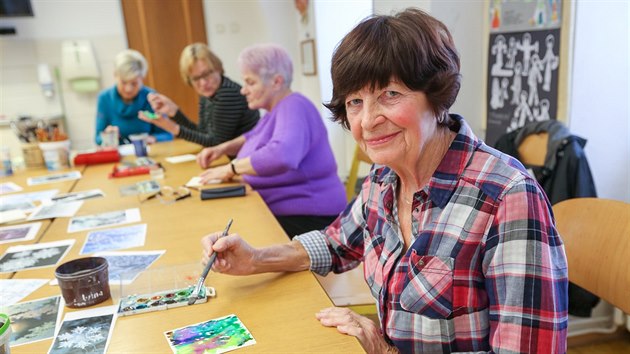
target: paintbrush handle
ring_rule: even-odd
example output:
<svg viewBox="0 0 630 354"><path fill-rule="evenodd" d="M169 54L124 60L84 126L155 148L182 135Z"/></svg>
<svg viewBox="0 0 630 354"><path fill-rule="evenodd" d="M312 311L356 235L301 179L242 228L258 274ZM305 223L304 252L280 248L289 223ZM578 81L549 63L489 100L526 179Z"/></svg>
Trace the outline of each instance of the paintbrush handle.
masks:
<svg viewBox="0 0 630 354"><path fill-rule="evenodd" d="M193 293L198 295L201 288L205 280L217 257L217 253L213 252L210 256L208 261L202 273L201 274ZM219 237L219 238L227 236L228 233L234 219L230 219L226 227L223 232Z"/></svg>

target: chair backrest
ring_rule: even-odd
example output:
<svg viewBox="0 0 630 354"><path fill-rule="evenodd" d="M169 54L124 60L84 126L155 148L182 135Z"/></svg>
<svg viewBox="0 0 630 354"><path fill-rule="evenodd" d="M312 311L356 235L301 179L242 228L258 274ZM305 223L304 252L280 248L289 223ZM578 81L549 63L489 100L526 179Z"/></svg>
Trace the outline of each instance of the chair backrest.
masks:
<svg viewBox="0 0 630 354"><path fill-rule="evenodd" d="M524 138L517 148L519 155L519 159L523 164L533 166L544 166L547 149L548 133L543 132L538 134L531 134Z"/></svg>
<svg viewBox="0 0 630 354"><path fill-rule="evenodd" d="M346 187L347 201L351 201L355 194L355 188L357 180L359 168L361 162L367 163L371 165L373 163L366 154L357 146L356 146L350 170Z"/></svg>
<svg viewBox="0 0 630 354"><path fill-rule="evenodd" d="M575 198L560 202L553 206L557 228L564 242L569 266L569 280L621 309L626 313L630 313L630 204L618 201L595 198Z"/></svg>

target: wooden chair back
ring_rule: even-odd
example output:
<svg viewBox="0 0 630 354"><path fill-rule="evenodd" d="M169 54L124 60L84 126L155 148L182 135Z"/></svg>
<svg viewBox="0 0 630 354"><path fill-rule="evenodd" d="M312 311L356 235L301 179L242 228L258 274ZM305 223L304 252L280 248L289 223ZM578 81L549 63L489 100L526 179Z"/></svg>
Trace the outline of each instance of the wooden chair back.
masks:
<svg viewBox="0 0 630 354"><path fill-rule="evenodd" d="M575 198L560 202L553 206L557 228L564 242L568 261L570 281L600 297L626 313L630 313L630 204L619 201L596 198Z"/></svg>
<svg viewBox="0 0 630 354"><path fill-rule="evenodd" d="M548 133L543 132L538 134L531 134L526 137L517 148L519 155L519 159L524 165L539 166L544 166L547 149Z"/></svg>
<svg viewBox="0 0 630 354"><path fill-rule="evenodd" d="M373 163L368 156L356 145L352 164L349 173L348 180L346 186L347 201L351 201L355 194L355 188L357 181L359 168L361 163L367 163L371 165Z"/></svg>

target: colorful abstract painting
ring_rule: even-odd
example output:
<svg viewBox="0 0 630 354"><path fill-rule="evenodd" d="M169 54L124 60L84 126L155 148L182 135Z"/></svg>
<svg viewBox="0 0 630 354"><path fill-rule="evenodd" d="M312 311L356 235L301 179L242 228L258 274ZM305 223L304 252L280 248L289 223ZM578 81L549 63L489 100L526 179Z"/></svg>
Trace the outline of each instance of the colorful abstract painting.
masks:
<svg viewBox="0 0 630 354"><path fill-rule="evenodd" d="M256 344L255 340L251 334L236 315L232 314L227 316L168 331L164 333L173 352L177 354L198 353L211 354L218 353L222 353L243 347Z"/></svg>

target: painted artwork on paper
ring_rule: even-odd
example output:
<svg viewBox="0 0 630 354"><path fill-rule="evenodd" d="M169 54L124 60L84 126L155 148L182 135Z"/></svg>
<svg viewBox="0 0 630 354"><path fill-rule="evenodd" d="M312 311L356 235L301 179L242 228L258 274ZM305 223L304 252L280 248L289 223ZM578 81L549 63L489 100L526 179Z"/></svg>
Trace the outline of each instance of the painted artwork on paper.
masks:
<svg viewBox="0 0 630 354"><path fill-rule="evenodd" d="M61 308L63 303L60 296L52 297L26 302L0 308L0 312L8 314L10 318L12 333L11 332L10 346L12 347L48 339L54 336L55 329L62 312Z"/></svg>
<svg viewBox="0 0 630 354"><path fill-rule="evenodd" d="M107 259L109 279L110 283L114 283L129 284L133 282L140 273L146 269L160 257L165 251L160 250L158 251L139 251L135 252L131 251L121 252L103 252L94 254L95 257L102 257Z"/></svg>
<svg viewBox="0 0 630 354"><path fill-rule="evenodd" d="M146 224L141 224L124 227L89 232L80 254L87 254L97 252L108 251L143 246L145 241L147 226Z"/></svg>
<svg viewBox="0 0 630 354"><path fill-rule="evenodd" d="M40 221L35 223L15 225L13 226L0 227L0 244L5 243L21 241L25 241L33 239L37 234L42 224Z"/></svg>
<svg viewBox="0 0 630 354"><path fill-rule="evenodd" d="M136 222L141 220L139 208L132 208L130 209L107 212L96 214L73 217L70 221L68 227L68 233L71 233L90 229L106 227Z"/></svg>
<svg viewBox="0 0 630 354"><path fill-rule="evenodd" d="M256 344L255 340L251 334L236 315L232 314L227 316L175 329L164 333L173 352L177 354L182 353L204 353L209 354L222 353L243 347Z"/></svg>
<svg viewBox="0 0 630 354"><path fill-rule="evenodd" d="M18 302L48 282L50 279L0 279L0 296L0 303L2 306L6 306L14 304Z"/></svg>

